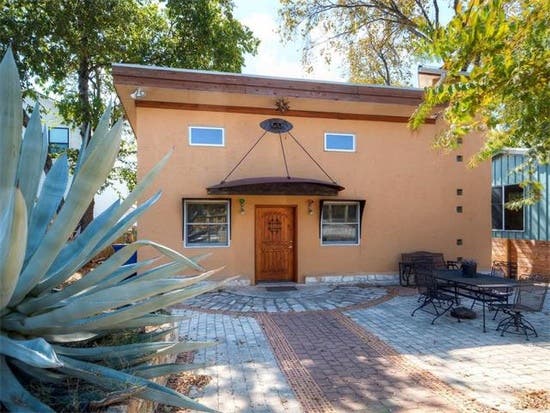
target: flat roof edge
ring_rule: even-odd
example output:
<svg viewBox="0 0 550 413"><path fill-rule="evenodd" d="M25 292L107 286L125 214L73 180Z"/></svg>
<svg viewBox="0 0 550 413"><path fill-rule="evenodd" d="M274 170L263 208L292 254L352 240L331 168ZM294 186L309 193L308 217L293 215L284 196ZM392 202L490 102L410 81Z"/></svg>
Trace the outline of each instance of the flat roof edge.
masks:
<svg viewBox="0 0 550 413"><path fill-rule="evenodd" d="M112 64L113 75L116 83L118 78L121 83L128 83L129 78L134 78L137 84L139 79L152 82L156 79L176 81L191 81L197 84L214 84L231 86L240 85L250 87L258 86L297 91L302 90L306 91L326 92L343 94L384 96L391 97L400 97L408 100L413 99L421 99L423 95L423 89L410 87L401 87L382 85L371 85L343 82L266 76L245 74L161 67L122 63Z"/></svg>

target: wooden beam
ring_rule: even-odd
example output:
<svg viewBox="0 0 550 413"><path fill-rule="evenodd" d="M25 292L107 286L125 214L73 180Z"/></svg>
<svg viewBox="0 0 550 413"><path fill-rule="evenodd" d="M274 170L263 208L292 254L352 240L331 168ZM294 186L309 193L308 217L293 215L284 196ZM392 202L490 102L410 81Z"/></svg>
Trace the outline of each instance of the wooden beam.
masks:
<svg viewBox="0 0 550 413"><path fill-rule="evenodd" d="M136 65L114 64L112 70L115 84L122 85L178 90L190 90L281 97L286 97L359 102L364 102L416 106L422 102L424 91L419 89L357 84L296 79L289 79L228 73L224 73L153 67Z"/></svg>
<svg viewBox="0 0 550 413"><path fill-rule="evenodd" d="M284 116L295 117L322 118L330 119L371 121L401 123L408 123L410 117L404 116L353 113L312 111L302 110L289 110L283 113L274 109L254 107L204 104L173 102L150 101L144 100L136 100L136 107L149 108L168 109L198 111L213 112L238 113L272 116L273 117L280 117ZM435 124L435 119L429 117L425 123L430 124Z"/></svg>

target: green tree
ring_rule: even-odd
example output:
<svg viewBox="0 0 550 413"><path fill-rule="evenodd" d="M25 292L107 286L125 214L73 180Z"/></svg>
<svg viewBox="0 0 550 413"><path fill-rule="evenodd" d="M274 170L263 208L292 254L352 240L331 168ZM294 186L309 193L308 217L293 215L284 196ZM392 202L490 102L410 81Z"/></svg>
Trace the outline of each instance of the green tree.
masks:
<svg viewBox="0 0 550 413"><path fill-rule="evenodd" d="M335 51L347 58L351 80L391 85L409 83L410 75L409 69L411 60L414 55L414 39L429 39L432 33L440 27L440 15L442 7L437 0L365 0L361 1L321 0L281 0L281 31L284 37L289 39L299 34L307 40L303 55L305 63L309 63L313 50L318 50L329 62Z"/></svg>
<svg viewBox="0 0 550 413"><path fill-rule="evenodd" d="M420 106L411 121L412 128L419 128L424 119L436 109L440 111L448 126L437 138L436 144L445 148L457 147L457 139L472 131L481 131L485 134L484 146L471 161L472 166L490 158L506 147L520 147L528 149L527 160L523 167L528 177L523 184L526 189L526 201L533 202L541 198L540 183L534 182L529 173L539 164L550 163L550 24L550 3L544 0L468 0L459 5L456 16L445 26L435 30L430 39L421 41L420 46L428 57L441 59L445 75L436 86L427 89L424 103Z"/></svg>
<svg viewBox="0 0 550 413"><path fill-rule="evenodd" d="M88 139L108 101L114 97L110 68L111 62L122 62L239 72L244 62L244 53L255 53L258 43L251 31L233 18L231 0L171 0L165 1L141 0L5 0L0 10L0 53L11 44L16 56L26 93L38 89L59 98L58 109L66 121L78 128L85 143ZM92 218L93 204L83 219L83 228ZM132 179L133 175L123 168L120 177Z"/></svg>

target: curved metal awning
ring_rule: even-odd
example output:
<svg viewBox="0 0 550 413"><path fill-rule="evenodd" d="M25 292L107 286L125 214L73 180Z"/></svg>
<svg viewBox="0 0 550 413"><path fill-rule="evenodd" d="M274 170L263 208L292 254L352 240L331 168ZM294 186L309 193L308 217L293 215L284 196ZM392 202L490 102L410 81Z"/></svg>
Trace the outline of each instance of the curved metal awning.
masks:
<svg viewBox="0 0 550 413"><path fill-rule="evenodd" d="M208 195L320 195L327 196L336 195L345 188L335 183L324 181L304 178L288 177L256 177L223 182L207 188Z"/></svg>

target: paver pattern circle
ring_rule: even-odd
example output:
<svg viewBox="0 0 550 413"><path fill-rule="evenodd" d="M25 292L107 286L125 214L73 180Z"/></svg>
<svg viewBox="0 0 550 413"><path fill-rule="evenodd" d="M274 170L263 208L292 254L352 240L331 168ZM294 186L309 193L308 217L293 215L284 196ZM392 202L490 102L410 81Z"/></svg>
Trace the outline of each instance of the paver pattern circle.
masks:
<svg viewBox="0 0 550 413"><path fill-rule="evenodd" d="M268 313L314 311L323 311L339 309L358 305L375 300L387 295L388 291L383 288L358 285L317 285L313 286L305 285L296 285L296 290L286 291L268 291L264 286L237 287L225 288L198 296L185 302L184 307L201 310L207 310L227 312L251 312L255 313L264 312Z"/></svg>

